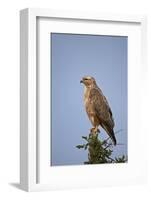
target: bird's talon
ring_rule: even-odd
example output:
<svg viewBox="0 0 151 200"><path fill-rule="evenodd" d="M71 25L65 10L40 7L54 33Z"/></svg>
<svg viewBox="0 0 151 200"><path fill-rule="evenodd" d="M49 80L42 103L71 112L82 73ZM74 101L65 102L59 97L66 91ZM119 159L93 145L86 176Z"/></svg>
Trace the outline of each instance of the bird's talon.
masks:
<svg viewBox="0 0 151 200"><path fill-rule="evenodd" d="M91 134L94 133L94 128L91 128L90 131Z"/></svg>
<svg viewBox="0 0 151 200"><path fill-rule="evenodd" d="M95 134L100 133L100 130L98 128L96 131L96 128L91 128L90 131L91 134Z"/></svg>

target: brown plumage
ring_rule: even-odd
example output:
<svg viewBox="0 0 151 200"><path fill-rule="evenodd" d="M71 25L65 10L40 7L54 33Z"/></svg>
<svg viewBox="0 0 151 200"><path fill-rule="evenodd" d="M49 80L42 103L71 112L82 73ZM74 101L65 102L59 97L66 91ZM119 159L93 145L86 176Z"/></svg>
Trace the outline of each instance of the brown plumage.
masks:
<svg viewBox="0 0 151 200"><path fill-rule="evenodd" d="M88 77L82 77L84 78L80 82L84 84L84 102L86 111L89 118L93 126L93 127L91 130L92 133L95 133L100 132L98 128L100 126L105 130L112 140L114 145L116 145L116 139L115 137L113 127L114 129L114 120L112 114L112 112L106 98L103 94L101 90L97 85L95 80L93 77L87 76Z"/></svg>

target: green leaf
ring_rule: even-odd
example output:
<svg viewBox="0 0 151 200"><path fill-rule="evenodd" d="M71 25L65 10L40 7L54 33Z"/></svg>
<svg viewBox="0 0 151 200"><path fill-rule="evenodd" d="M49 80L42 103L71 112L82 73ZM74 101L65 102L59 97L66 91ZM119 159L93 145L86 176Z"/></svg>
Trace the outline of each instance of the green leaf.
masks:
<svg viewBox="0 0 151 200"><path fill-rule="evenodd" d="M88 138L86 136L82 136L82 138L86 140L87 142L88 140Z"/></svg>
<svg viewBox="0 0 151 200"><path fill-rule="evenodd" d="M75 147L79 149L84 148L85 145L78 145Z"/></svg>

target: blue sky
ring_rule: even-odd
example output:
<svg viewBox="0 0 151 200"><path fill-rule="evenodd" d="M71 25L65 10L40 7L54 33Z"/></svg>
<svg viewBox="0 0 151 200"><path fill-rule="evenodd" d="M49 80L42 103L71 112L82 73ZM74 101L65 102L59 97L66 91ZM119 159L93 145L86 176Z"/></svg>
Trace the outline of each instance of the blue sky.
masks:
<svg viewBox="0 0 151 200"><path fill-rule="evenodd" d="M115 126L114 130L115 132L121 129L123 130L116 135L117 143L124 144L115 146L113 156L118 156L123 154L127 154L127 48L128 38L125 36L108 36L92 35L70 34L51 33L50 40L51 38L51 60L52 84L51 88L52 100L52 106L51 110L52 116L51 121L52 125L51 136L52 140L51 145L52 154L51 152L52 165L70 165L83 164L84 161L87 161L87 151L77 149L75 146L84 142L81 136L87 136L92 126L85 111L83 100L83 93L84 89L80 81L82 77L87 75L92 76L96 79L97 84L102 90L108 101L112 111L115 122ZM104 139L108 137L104 130L100 129L101 132L99 138Z"/></svg>

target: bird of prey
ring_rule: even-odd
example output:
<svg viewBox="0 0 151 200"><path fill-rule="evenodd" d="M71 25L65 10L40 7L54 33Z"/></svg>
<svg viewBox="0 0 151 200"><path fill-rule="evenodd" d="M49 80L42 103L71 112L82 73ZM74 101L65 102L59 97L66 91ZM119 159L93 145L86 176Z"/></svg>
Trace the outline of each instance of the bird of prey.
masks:
<svg viewBox="0 0 151 200"><path fill-rule="evenodd" d="M80 82L84 84L84 102L86 111L89 118L93 126L92 130L91 128L91 133L94 134L100 132L98 128L100 126L105 130L111 139L114 145L116 145L116 140L113 129L115 124L114 125L114 121L111 109L106 98L103 94L100 88L98 87L94 78L89 76L86 76L85 78L84 76Z"/></svg>

